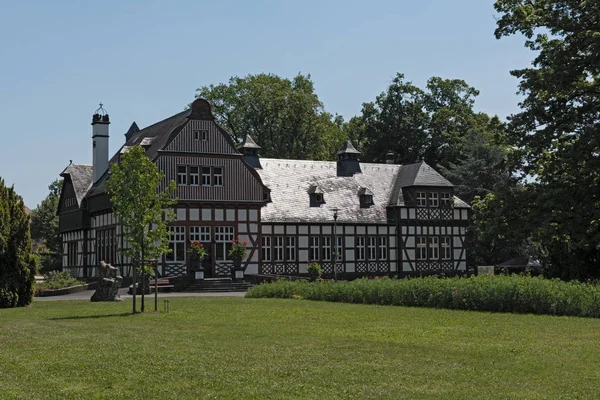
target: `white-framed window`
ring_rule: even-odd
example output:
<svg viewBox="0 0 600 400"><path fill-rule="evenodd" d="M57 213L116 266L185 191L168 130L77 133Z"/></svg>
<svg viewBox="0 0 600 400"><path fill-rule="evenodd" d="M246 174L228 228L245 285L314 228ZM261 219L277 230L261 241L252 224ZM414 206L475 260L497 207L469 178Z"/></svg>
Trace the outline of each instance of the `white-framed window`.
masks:
<svg viewBox="0 0 600 400"><path fill-rule="evenodd" d="M96 254L98 262L103 261L110 264L114 264L117 260L116 255L117 251L116 234L116 229L113 228L111 229L96 230Z"/></svg>
<svg viewBox="0 0 600 400"><path fill-rule="evenodd" d="M68 265L69 267L73 267L78 265L77 260L77 242L68 242L67 247L67 259Z"/></svg>
<svg viewBox="0 0 600 400"><path fill-rule="evenodd" d="M331 260L331 237L327 236L325 236L321 239L323 240L322 245L322 259L323 261L327 261Z"/></svg>
<svg viewBox="0 0 600 400"><path fill-rule="evenodd" d="M361 236L357 236L359 237L356 237L356 259L360 261L366 260L365 259L365 237Z"/></svg>
<svg viewBox="0 0 600 400"><path fill-rule="evenodd" d="M444 260L448 260L452 259L451 250L451 237L447 236L441 238L441 258Z"/></svg>
<svg viewBox="0 0 600 400"><path fill-rule="evenodd" d="M438 237L433 236L429 236L429 250L428 254L430 259L436 260L439 259L439 241Z"/></svg>
<svg viewBox="0 0 600 400"><path fill-rule="evenodd" d="M180 185L187 185L187 167L185 166L178 166L177 169L177 184Z"/></svg>
<svg viewBox="0 0 600 400"><path fill-rule="evenodd" d="M369 236L368 239L368 256L369 260L375 260L377 259L376 254L376 244L377 238L374 236Z"/></svg>
<svg viewBox="0 0 600 400"><path fill-rule="evenodd" d="M287 261L295 261L296 259L296 238L292 236L288 236L287 238L286 236L286 249Z"/></svg>
<svg viewBox="0 0 600 400"><path fill-rule="evenodd" d="M379 236L378 239L378 250L379 248L378 256L379 260L387 260L388 249L387 242L387 237L385 236Z"/></svg>
<svg viewBox="0 0 600 400"><path fill-rule="evenodd" d="M279 262L283 261L284 251L284 240L282 236L277 236L275 237L274 238L274 245L273 249L274 255L274 261Z"/></svg>
<svg viewBox="0 0 600 400"><path fill-rule="evenodd" d="M438 197L438 193L436 192L430 192L429 194L428 192L429 206L430 207L436 208L439 206Z"/></svg>
<svg viewBox="0 0 600 400"><path fill-rule="evenodd" d="M449 208L451 203L451 194L446 192L445 193L441 193L441 199L440 197L442 207Z"/></svg>
<svg viewBox="0 0 600 400"><path fill-rule="evenodd" d="M214 186L223 186L223 168L221 167L214 167L213 170L213 182Z"/></svg>
<svg viewBox="0 0 600 400"><path fill-rule="evenodd" d="M211 226L191 226L189 229L190 241L192 242L197 241L203 243L209 243L211 240Z"/></svg>
<svg viewBox="0 0 600 400"><path fill-rule="evenodd" d="M423 260L427 259L427 244L426 237L424 236L419 236L417 237L416 238L416 258L419 260Z"/></svg>
<svg viewBox="0 0 600 400"><path fill-rule="evenodd" d="M214 236L216 245L215 248L216 252L215 257L216 260L227 260L229 251L232 246L232 242L234 239L234 226L218 226L214 228Z"/></svg>
<svg viewBox="0 0 600 400"><path fill-rule="evenodd" d="M261 242L262 256L262 261L265 262L270 262L271 260L271 237L269 236L262 236Z"/></svg>
<svg viewBox="0 0 600 400"><path fill-rule="evenodd" d="M184 226L172 226L167 228L170 233L169 245L170 251L166 256L166 262L185 262L186 250L185 252L186 239L185 234L186 230Z"/></svg>
<svg viewBox="0 0 600 400"><path fill-rule="evenodd" d="M343 260L343 238L342 236L338 236L336 237L337 243L337 256L336 261L340 261Z"/></svg>
<svg viewBox="0 0 600 400"><path fill-rule="evenodd" d="M310 239L310 257L311 255L310 261L318 261L319 259L319 237L317 236L311 236Z"/></svg>
<svg viewBox="0 0 600 400"><path fill-rule="evenodd" d="M425 207L427 204L426 192L417 192L416 194L417 202L417 206L420 207Z"/></svg>
<svg viewBox="0 0 600 400"><path fill-rule="evenodd" d="M199 185L199 178L200 180L199 171L199 167L197 166L191 166L190 169L190 177L189 175L190 181L190 185L195 185L195 186Z"/></svg>
<svg viewBox="0 0 600 400"><path fill-rule="evenodd" d="M202 186L210 186L211 182L211 168L209 167L202 167Z"/></svg>

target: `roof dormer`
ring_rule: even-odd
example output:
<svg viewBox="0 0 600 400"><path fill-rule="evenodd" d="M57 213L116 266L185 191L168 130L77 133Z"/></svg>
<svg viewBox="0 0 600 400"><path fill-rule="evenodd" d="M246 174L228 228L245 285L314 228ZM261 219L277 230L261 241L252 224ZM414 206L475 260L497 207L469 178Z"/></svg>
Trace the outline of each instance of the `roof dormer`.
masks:
<svg viewBox="0 0 600 400"><path fill-rule="evenodd" d="M308 191L310 204L311 207L319 207L323 204L325 204L324 193L322 189L315 185L311 185Z"/></svg>
<svg viewBox="0 0 600 400"><path fill-rule="evenodd" d="M368 208L370 207L374 204L373 199L373 195L372 191L365 187L364 187L359 188L357 195L358 193L361 208Z"/></svg>

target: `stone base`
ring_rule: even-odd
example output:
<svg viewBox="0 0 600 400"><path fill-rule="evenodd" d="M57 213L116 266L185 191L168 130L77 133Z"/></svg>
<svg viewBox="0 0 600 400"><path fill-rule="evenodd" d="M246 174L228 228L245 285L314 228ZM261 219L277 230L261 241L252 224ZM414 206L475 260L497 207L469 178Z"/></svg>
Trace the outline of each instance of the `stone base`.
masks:
<svg viewBox="0 0 600 400"><path fill-rule="evenodd" d="M98 286L95 292L91 298L91 302L104 301L122 301L119 296L118 293L122 281L122 277L118 276L115 278L103 278L98 282Z"/></svg>

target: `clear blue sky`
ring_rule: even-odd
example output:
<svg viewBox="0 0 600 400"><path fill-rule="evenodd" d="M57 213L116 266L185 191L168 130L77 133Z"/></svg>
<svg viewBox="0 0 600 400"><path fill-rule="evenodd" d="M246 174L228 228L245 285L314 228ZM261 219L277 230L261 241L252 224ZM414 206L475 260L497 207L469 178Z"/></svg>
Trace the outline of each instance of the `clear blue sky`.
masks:
<svg viewBox="0 0 600 400"><path fill-rule="evenodd" d="M386 89L396 72L403 72L408 79L421 86L432 76L463 79L481 91L476 109L504 118L518 109L517 80L509 75L510 70L528 65L533 57L518 37L496 41L493 35L495 20L492 0L327 0L303 1L267 0L95 1L20 1L0 0L0 113L2 145L0 152L0 175L20 193L29 207L34 208L47 194L47 186L71 160L76 163L91 163L91 116L101 100L111 116L111 152L115 152L124 141L123 135L133 120L142 128L180 111L192 100L198 86L227 81L230 76L266 72L291 77L299 72L311 74L318 94L328 112L342 114L346 120L359 113L363 102L373 101L376 95Z"/></svg>

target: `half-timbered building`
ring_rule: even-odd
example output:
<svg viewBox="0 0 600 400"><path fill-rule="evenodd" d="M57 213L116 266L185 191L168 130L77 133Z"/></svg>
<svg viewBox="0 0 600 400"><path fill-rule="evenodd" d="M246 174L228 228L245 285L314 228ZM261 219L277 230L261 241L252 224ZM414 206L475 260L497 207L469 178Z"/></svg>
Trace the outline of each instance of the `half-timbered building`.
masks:
<svg viewBox="0 0 600 400"><path fill-rule="evenodd" d="M186 275L187 249L189 242L198 240L207 248L209 255L203 262L207 278L229 275L228 251L235 236L248 243L248 255L243 264L246 275L305 275L310 262L319 262L327 275L348 278L369 275L412 275L428 273L459 273L466 270L465 237L469 206L454 195L454 186L424 162L406 165L394 165L391 154L386 164L361 163L359 151L349 142L339 151L337 161L315 161L260 158L260 148L249 135L242 144L235 143L227 132L216 124L208 102L198 98L189 109L143 129L133 123L120 150L109 159L108 148L110 118L101 107L92 118L93 165L69 164L61 174L64 180L59 208L60 228L63 239L63 267L79 277L95 276L98 263L103 260L117 266L124 277L131 275L131 262L120 250L127 247L105 187L110 163L119 163L120 156L132 146L141 146L164 174L161 190L173 179L176 183L176 220L169 223L171 252L158 259L162 275Z"/></svg>

